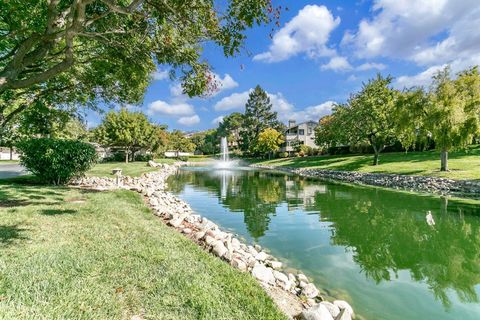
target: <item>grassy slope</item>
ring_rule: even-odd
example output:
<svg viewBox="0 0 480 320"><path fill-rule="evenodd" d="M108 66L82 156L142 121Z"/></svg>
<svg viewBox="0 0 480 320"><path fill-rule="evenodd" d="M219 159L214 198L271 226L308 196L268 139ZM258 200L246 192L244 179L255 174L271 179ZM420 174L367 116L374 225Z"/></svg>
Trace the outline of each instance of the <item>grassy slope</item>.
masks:
<svg viewBox="0 0 480 320"><path fill-rule="evenodd" d="M122 169L122 174L128 176L136 177L146 172L151 172L157 170L156 168L148 167L146 162L139 162L134 162L128 163L120 162L116 162L100 163L94 166L91 170L87 172L87 176L112 177L113 177L112 173L112 169L117 168Z"/></svg>
<svg viewBox="0 0 480 320"><path fill-rule="evenodd" d="M380 154L380 164L377 166L371 166L373 155L322 156L314 157L278 159L267 161L262 161L257 163L267 165L297 167L308 167L324 169L367 172L390 173L418 175L425 175L441 177L446 177L454 179L480 179L480 145L464 151L451 152L449 156L449 162L450 172L439 172L440 160L440 156L438 152L432 151L425 152L393 153Z"/></svg>
<svg viewBox="0 0 480 320"><path fill-rule="evenodd" d="M285 319L251 276L238 272L220 260L206 253L189 240L167 227L146 208L138 194L128 191L106 192L90 192L71 189L15 184L10 181L24 181L28 178L0 181L0 319L129 319L134 315L142 315L144 319ZM84 200L76 204L74 200Z"/></svg>

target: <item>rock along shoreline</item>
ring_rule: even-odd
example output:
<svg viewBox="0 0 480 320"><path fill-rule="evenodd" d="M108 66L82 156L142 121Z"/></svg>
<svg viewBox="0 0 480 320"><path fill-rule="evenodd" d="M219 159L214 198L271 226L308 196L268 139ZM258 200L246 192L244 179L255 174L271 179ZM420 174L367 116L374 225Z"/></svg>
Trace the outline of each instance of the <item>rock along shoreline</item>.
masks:
<svg viewBox="0 0 480 320"><path fill-rule="evenodd" d="M156 216L160 217L167 225L174 228L208 251L242 272L248 272L257 280L285 314L291 319L320 320L348 320L356 318L352 308L346 301L338 300L330 302L323 299L315 285L302 273L295 274L284 272L282 263L258 245L252 246L247 244L230 232L222 231L220 227L206 218L195 213L188 204L165 190L167 185L166 180L169 176L175 174L181 164L174 165L150 163L151 166L158 167L158 171L147 173L139 177L120 177L116 178L86 177L74 180L70 185L77 187L99 190L126 189L138 192L142 194Z"/></svg>
<svg viewBox="0 0 480 320"><path fill-rule="evenodd" d="M372 173L367 173L351 171L325 170L319 169L280 167L251 164L251 168L266 169L291 173L306 177L364 185L378 186L392 189L416 192L426 192L445 196L448 195L467 198L480 198L480 181L466 180L454 180L450 179L424 176L407 175Z"/></svg>

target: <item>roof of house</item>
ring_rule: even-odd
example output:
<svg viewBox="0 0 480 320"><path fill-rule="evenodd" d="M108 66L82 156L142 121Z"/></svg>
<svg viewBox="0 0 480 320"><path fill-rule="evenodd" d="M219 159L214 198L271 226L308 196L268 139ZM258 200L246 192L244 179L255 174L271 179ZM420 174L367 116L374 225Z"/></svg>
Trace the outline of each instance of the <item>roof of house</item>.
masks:
<svg viewBox="0 0 480 320"><path fill-rule="evenodd" d="M295 126L288 127L287 130L290 129L298 127L304 124L312 124L317 125L317 122L313 121L305 121L307 122L303 122L293 125Z"/></svg>

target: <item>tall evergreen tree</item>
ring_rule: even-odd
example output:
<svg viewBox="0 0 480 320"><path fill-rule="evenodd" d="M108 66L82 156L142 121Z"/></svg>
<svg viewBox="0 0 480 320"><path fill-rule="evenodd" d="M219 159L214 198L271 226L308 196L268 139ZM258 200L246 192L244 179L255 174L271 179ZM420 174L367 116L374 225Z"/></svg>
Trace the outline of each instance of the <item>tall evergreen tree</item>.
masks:
<svg viewBox="0 0 480 320"><path fill-rule="evenodd" d="M272 112L272 104L266 92L258 85L254 89L250 94L246 106L244 117L244 125L241 137L242 135L241 147L243 151L254 153L255 148L260 132L268 128L272 128L281 131L282 127L277 118L277 112Z"/></svg>

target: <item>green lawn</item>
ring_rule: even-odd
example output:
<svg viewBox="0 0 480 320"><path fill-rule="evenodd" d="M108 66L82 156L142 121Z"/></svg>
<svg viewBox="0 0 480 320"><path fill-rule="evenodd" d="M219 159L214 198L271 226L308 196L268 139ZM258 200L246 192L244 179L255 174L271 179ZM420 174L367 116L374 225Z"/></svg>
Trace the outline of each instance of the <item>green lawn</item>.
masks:
<svg viewBox="0 0 480 320"><path fill-rule="evenodd" d="M0 164L15 164L20 162L17 160L0 160Z"/></svg>
<svg viewBox="0 0 480 320"><path fill-rule="evenodd" d="M372 166L373 155L326 156L297 158L278 159L256 162L259 164L271 165L283 167L293 167L297 168L304 167L335 170L357 171L364 172L391 173L417 175L424 175L440 177L445 177L453 179L480 179L480 146L476 146L464 151L457 151L449 153L449 166L450 172L440 172L440 155L437 151L398 153L385 153L380 155L380 164L377 166Z"/></svg>
<svg viewBox="0 0 480 320"><path fill-rule="evenodd" d="M147 162L135 161L137 162L124 163L126 162L114 162L100 163L95 165L92 169L87 172L87 176L112 177L112 169L117 168L122 169L122 175L136 177L140 176L144 173L158 170L159 169L147 166ZM172 163L176 161L171 161Z"/></svg>
<svg viewBox="0 0 480 320"><path fill-rule="evenodd" d="M140 196L131 191L95 192L68 188L39 186L26 184L28 177L0 181L0 319L123 319L130 320L133 315L147 319L285 319L262 289L250 275L241 273L201 249L194 243L163 224L144 204Z"/></svg>

